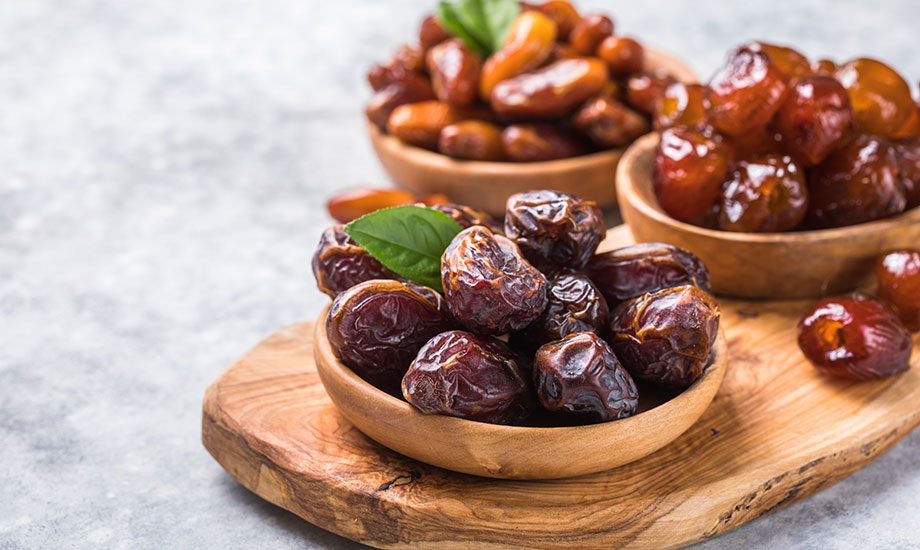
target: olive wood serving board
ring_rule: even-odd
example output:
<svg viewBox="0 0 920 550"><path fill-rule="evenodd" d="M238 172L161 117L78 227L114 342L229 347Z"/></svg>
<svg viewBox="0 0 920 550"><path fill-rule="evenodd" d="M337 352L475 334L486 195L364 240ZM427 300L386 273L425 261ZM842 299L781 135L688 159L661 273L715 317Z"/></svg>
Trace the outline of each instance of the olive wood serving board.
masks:
<svg viewBox="0 0 920 550"><path fill-rule="evenodd" d="M296 323L273 334L231 366L207 390L203 405L202 438L207 451L239 482L263 498L331 532L379 548L675 548L715 536L788 505L837 482L885 452L920 423L920 338L915 337L911 370L887 380L858 383L824 377L806 363L795 343L797 322L812 301L757 302L720 299L729 348L729 365L720 391L703 417L677 440L644 459L600 474L550 481L503 481L449 472L402 456L367 439L341 416L326 395L313 364L312 323ZM609 249L633 242L628 228L613 229L602 247Z"/></svg>

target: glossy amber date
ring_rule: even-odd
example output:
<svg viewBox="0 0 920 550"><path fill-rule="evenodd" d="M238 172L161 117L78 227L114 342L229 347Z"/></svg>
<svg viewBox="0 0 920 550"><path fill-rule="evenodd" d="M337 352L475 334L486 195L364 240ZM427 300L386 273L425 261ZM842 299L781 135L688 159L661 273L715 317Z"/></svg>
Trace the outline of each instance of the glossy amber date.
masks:
<svg viewBox="0 0 920 550"><path fill-rule="evenodd" d="M676 219L689 222L711 209L718 197L723 179L727 173L733 157L731 149L718 134L706 129L681 126L667 129L662 132L655 163L654 188L656 196L663 210Z"/></svg>
<svg viewBox="0 0 920 550"><path fill-rule="evenodd" d="M447 126L468 118L472 118L467 110L439 101L424 101L399 106L392 111L387 123L387 131L406 143L420 147L433 150L437 149L441 131Z"/></svg>
<svg viewBox="0 0 920 550"><path fill-rule="evenodd" d="M375 259L364 249L356 244L345 232L341 224L324 230L312 260L312 268L319 290L333 298L339 293L365 281L376 279L393 279L397 276Z"/></svg>
<svg viewBox="0 0 920 550"><path fill-rule="evenodd" d="M912 345L910 334L898 318L885 304L862 294L855 294L847 296L823 299L803 317L798 326L798 344L806 358L819 370L827 374L857 380L865 380L894 375L908 369Z"/></svg>
<svg viewBox="0 0 920 550"><path fill-rule="evenodd" d="M709 360L711 347L718 333L720 310L713 298L707 293L695 286L687 285L647 294L623 303L612 312L610 344L616 355L632 376L668 387L683 388L690 386L702 373Z"/></svg>
<svg viewBox="0 0 920 550"><path fill-rule="evenodd" d="M327 200L327 210L331 217L342 224L347 223L364 215L382 209L411 203L414 199L413 195L405 191L395 189L359 188L340 193Z"/></svg>
<svg viewBox="0 0 920 550"><path fill-rule="evenodd" d="M788 90L787 77L772 63L766 53L745 48L740 48L731 55L723 67L718 70L709 83L710 119L717 129L729 135L736 136L764 127L768 124L784 100Z"/></svg>
<svg viewBox="0 0 920 550"><path fill-rule="evenodd" d="M631 37L609 36L599 44L596 54L606 62L611 75L618 76L623 76L641 71L644 65L644 49L641 44Z"/></svg>
<svg viewBox="0 0 920 550"><path fill-rule="evenodd" d="M474 102L478 95L478 86L482 64L477 54L474 52L459 39L454 38L444 41L430 49L427 54L427 66L435 93L440 100L460 107L468 106Z"/></svg>
<svg viewBox="0 0 920 550"><path fill-rule="evenodd" d="M807 213L808 193L803 169L787 155L769 154L737 162L724 182L720 200L719 229L726 231L747 232L778 232L791 230L800 224Z"/></svg>
<svg viewBox="0 0 920 550"><path fill-rule="evenodd" d="M645 117L616 100L607 93L602 93L585 103L575 114L573 122L578 131L597 145L604 148L612 148L624 146L632 142L649 131L650 125Z"/></svg>
<svg viewBox="0 0 920 550"><path fill-rule="evenodd" d="M832 60L828 59L819 59L812 64L812 72L818 75L835 76L840 66Z"/></svg>
<svg viewBox="0 0 920 550"><path fill-rule="evenodd" d="M584 17L576 23L569 37L569 41L573 47L583 55L587 56L591 56L595 55L600 44L607 37L613 34L614 30L614 22L608 17L601 14L592 14Z"/></svg>
<svg viewBox="0 0 920 550"><path fill-rule="evenodd" d="M705 123L707 110L709 106L706 86L695 84L685 84L677 81L666 88L663 95L658 103L655 116L654 123L656 129L664 129L676 126L697 126Z"/></svg>
<svg viewBox="0 0 920 550"><path fill-rule="evenodd" d="M849 131L852 121L852 110L846 90L836 79L828 76L813 75L802 78L793 87L777 113L774 126L781 136L785 149L807 167L819 164L841 141Z"/></svg>
<svg viewBox="0 0 920 550"><path fill-rule="evenodd" d="M547 282L545 276L524 259L515 243L502 235L496 235L483 226L473 226L459 233L444 252L441 261L441 275L445 298L451 313L467 329L478 334L499 335L522 329L538 317L547 304Z"/></svg>
<svg viewBox="0 0 920 550"><path fill-rule="evenodd" d="M740 47L756 52L763 52L768 56L772 64L790 80L790 82L809 75L813 72L809 60L802 54L793 48L764 42L752 42Z"/></svg>
<svg viewBox="0 0 920 550"><path fill-rule="evenodd" d="M874 136L863 134L845 146L832 152L823 162L811 171L809 179L809 203L808 224L816 228L826 228L852 225L883 218L902 212L906 206L906 200L899 174L899 169L894 148L886 141Z"/></svg>
<svg viewBox="0 0 920 550"><path fill-rule="evenodd" d="M609 314L609 309L606 301L598 289L585 274L566 268L557 273L549 282L548 291L548 304L540 316L521 332L514 335L513 344L521 343L523 349L534 350L544 344L578 332L590 332L601 333L605 330Z"/></svg>
<svg viewBox="0 0 920 550"><path fill-rule="evenodd" d="M920 138L920 104L913 109L905 122L891 137L895 140Z"/></svg>
<svg viewBox="0 0 920 550"><path fill-rule="evenodd" d="M586 149L583 143L573 135L565 130L553 124L514 124L508 126L503 130L501 138L505 155L513 161L522 162L533 162L553 160L577 156L584 153Z"/></svg>
<svg viewBox="0 0 920 550"><path fill-rule="evenodd" d="M438 150L442 153L455 158L468 160L495 161L504 160L504 151L502 143L502 129L496 125L487 122L474 120L466 120L449 125L443 128L440 134L438 145Z"/></svg>
<svg viewBox="0 0 920 550"><path fill-rule="evenodd" d="M420 46L426 51L436 45L451 38L451 35L433 14L429 14L423 20L419 28L418 39Z"/></svg>
<svg viewBox="0 0 920 550"><path fill-rule="evenodd" d="M395 82L375 93L365 108L365 113L370 122L382 130L386 130L388 120L393 110L402 105L435 99L435 94L429 80L419 75L415 75L414 77Z"/></svg>
<svg viewBox="0 0 920 550"><path fill-rule="evenodd" d="M522 12L513 23L503 46L484 62L480 80L480 98L489 102L494 87L500 82L537 67L547 59L553 50L557 32L556 23L541 12L532 10Z"/></svg>
<svg viewBox="0 0 920 550"><path fill-rule="evenodd" d="M389 280L371 280L356 285L338 295L331 306L326 321L327 336L336 357L363 379L382 390L398 395L402 378L419 349L432 337L453 327L443 299L435 290L412 283Z"/></svg>
<svg viewBox="0 0 920 550"><path fill-rule="evenodd" d="M431 205L431 208L443 212L457 222L463 229L478 225L487 227L494 233L503 234L503 226L490 215L485 212L466 206L448 202Z"/></svg>
<svg viewBox="0 0 920 550"><path fill-rule="evenodd" d="M920 205L920 139L914 139L902 141L895 144L895 149L899 167L902 187L905 195L906 203L906 208L914 208Z"/></svg>
<svg viewBox="0 0 920 550"><path fill-rule="evenodd" d="M891 306L908 329L914 331L920 330L920 250L905 250L890 251L877 260L875 268L878 284L878 295Z"/></svg>
<svg viewBox="0 0 920 550"><path fill-rule="evenodd" d="M544 272L552 272L563 267L581 268L585 266L606 234L606 228L602 212L594 201L585 200L570 194L547 190L542 190L513 194L506 202L505 235L513 239L529 262Z"/></svg>
<svg viewBox="0 0 920 550"><path fill-rule="evenodd" d="M593 256L587 266L585 272L600 290L610 306L614 307L625 300L666 289L691 284L708 291L710 276L707 268L697 256L690 252L674 246L662 243L641 243Z"/></svg>
<svg viewBox="0 0 920 550"><path fill-rule="evenodd" d="M858 58L847 63L838 70L836 77L847 90L854 113L854 119L857 130L883 137L892 137L907 120L915 106L908 84L895 70L880 61L867 58Z"/></svg>
<svg viewBox="0 0 920 550"><path fill-rule="evenodd" d="M625 98L628 105L647 115L654 116L667 88L677 80L665 73L646 72L629 76L626 82Z"/></svg>
<svg viewBox="0 0 920 550"><path fill-rule="evenodd" d="M582 18L572 3L565 0L549 0L538 4L533 5L532 8L546 15L556 23L557 29L557 39L563 42L568 41L571 33L575 26Z"/></svg>
<svg viewBox="0 0 920 550"><path fill-rule="evenodd" d="M544 68L502 81L494 87L491 97L491 106L499 116L514 119L551 119L561 117L570 113L583 102L603 89L607 78L607 68L602 60L595 58L562 59Z"/></svg>
<svg viewBox="0 0 920 550"><path fill-rule="evenodd" d="M608 344L593 332L583 332L570 335L561 340L546 344L537 351L534 363L534 384L540 404L547 410L570 417L580 422L597 423L629 417L635 413L638 405L638 391L632 378L620 363Z"/></svg>
<svg viewBox="0 0 920 550"><path fill-rule="evenodd" d="M531 368L527 359L512 350L500 340L487 336L478 336L465 331L453 330L436 335L421 348L402 380L402 393L406 400L423 413L445 415L494 424L520 424L537 408L529 376Z"/></svg>

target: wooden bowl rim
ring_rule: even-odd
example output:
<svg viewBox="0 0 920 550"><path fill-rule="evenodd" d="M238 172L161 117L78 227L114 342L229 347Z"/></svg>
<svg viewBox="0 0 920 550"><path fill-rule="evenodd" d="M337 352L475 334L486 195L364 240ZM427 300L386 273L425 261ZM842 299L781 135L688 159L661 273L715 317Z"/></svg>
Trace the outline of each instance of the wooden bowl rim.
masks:
<svg viewBox="0 0 920 550"><path fill-rule="evenodd" d="M456 159L443 154L405 143L395 137L383 132L375 125L368 121L367 125L371 140L387 150L390 155L400 157L413 164L440 171L451 171L482 175L525 177L536 174L547 175L594 168L616 161L630 146L626 146L567 158L546 161L528 162L498 161L483 161ZM646 58L649 65L646 69L664 69L681 82L692 83L698 82L698 77L685 63L676 57L660 50L646 47Z"/></svg>
<svg viewBox="0 0 920 550"><path fill-rule="evenodd" d="M554 436L567 435L575 438L599 436L618 427L625 428L632 424L641 424L648 420L655 421L657 416L666 421L671 412L683 409L682 405L699 402L711 393L706 406L715 398L724 376L727 364L728 348L724 332L721 326L711 352L710 359L701 376L693 384L671 399L653 408L626 418L588 425L552 427L515 426L493 424L443 415L422 413L409 403L399 399L375 387L360 377L336 358L326 335L326 318L332 303L325 305L316 322L314 332L314 344L319 352L317 367L334 376L345 385L352 395L361 395L362 401L375 403L383 414L425 418L428 423L438 422L446 430L467 434L472 432L509 437L514 436L538 435Z"/></svg>
<svg viewBox="0 0 920 550"><path fill-rule="evenodd" d="M653 184L651 174L641 185L632 178L632 166L638 162L638 158L647 154L658 145L661 133L654 131L637 139L625 152L617 169L618 195L621 203L626 201L644 216L664 225L668 225L675 229L702 237L748 244L779 244L836 241L845 240L858 235L863 236L871 232L883 232L901 225L908 219L920 223L920 205L891 217L844 227L801 231L768 233L735 232L704 228L675 219L663 211L658 203L651 204L638 189L639 185L649 186Z"/></svg>

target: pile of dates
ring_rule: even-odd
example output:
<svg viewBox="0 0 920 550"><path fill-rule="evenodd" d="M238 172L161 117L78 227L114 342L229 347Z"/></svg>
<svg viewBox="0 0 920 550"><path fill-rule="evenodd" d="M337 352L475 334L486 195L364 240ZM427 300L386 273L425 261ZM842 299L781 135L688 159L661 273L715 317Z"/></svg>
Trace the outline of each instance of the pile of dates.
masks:
<svg viewBox="0 0 920 550"><path fill-rule="evenodd" d="M709 272L694 254L666 244L643 243L600 254L595 251L606 234L602 214L594 202L556 191L533 191L509 197L504 225L479 211L455 204L434 205L463 227L443 253L440 264L443 293L399 278L347 237L341 225L325 230L312 264L320 290L334 298L326 320L327 336L334 352L343 364L377 388L404 399L424 413L448 415L483 422L514 425L568 425L603 422L628 417L636 412L639 400L637 382L679 391L693 384L707 367L719 326L720 308L708 292Z"/></svg>
<svg viewBox="0 0 920 550"><path fill-rule="evenodd" d="M614 22L604 14L581 15L567 0L551 0L538 4L522 3L522 11L512 25L502 48L484 60L460 39L451 35L432 14L423 20L416 44L403 46L387 64L374 66L367 75L374 94L365 111L371 123L409 144L436 151L458 159L489 161L543 161L576 156L627 145L650 130L656 83L668 77L643 72L645 52L642 45L634 39L614 34Z"/></svg>
<svg viewBox="0 0 920 550"><path fill-rule="evenodd" d="M912 341L909 331L920 331L920 250L902 249L886 253L877 260L875 268L878 298L862 293L824 299L814 306L801 320L798 326L798 343L804 355L821 372L848 379L865 380L887 377L910 369Z"/></svg>
<svg viewBox="0 0 920 550"><path fill-rule="evenodd" d="M857 58L840 65L825 58L814 63L792 48L754 41L735 49L707 85L670 83L657 101L656 127L662 134L655 161L654 188L661 207L675 219L713 229L741 232L777 232L847 226L889 217L920 205L920 110L905 79L885 63L871 58Z"/></svg>

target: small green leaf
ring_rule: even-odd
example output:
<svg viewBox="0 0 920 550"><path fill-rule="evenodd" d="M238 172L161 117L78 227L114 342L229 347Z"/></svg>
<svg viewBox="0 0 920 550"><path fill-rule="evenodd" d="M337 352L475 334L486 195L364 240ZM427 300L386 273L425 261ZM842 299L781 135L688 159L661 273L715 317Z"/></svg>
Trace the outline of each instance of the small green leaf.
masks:
<svg viewBox="0 0 920 550"><path fill-rule="evenodd" d="M495 52L503 45L512 24L520 12L520 6L517 0L456 0L452 3L443 1L438 6L438 18L446 28L484 58Z"/></svg>
<svg viewBox="0 0 920 550"><path fill-rule="evenodd" d="M356 219L345 226L345 232L358 244L389 269L402 276L419 284L441 291L440 266L441 256L451 241L462 229L458 223L440 211L416 205L406 205L379 210Z"/></svg>
<svg viewBox="0 0 920 550"><path fill-rule="evenodd" d="M461 21L453 5L447 2L443 1L439 3L437 10L437 18L442 24L451 34L460 39L471 49L479 55L484 58L488 56L490 52L488 47L480 42L469 32Z"/></svg>

